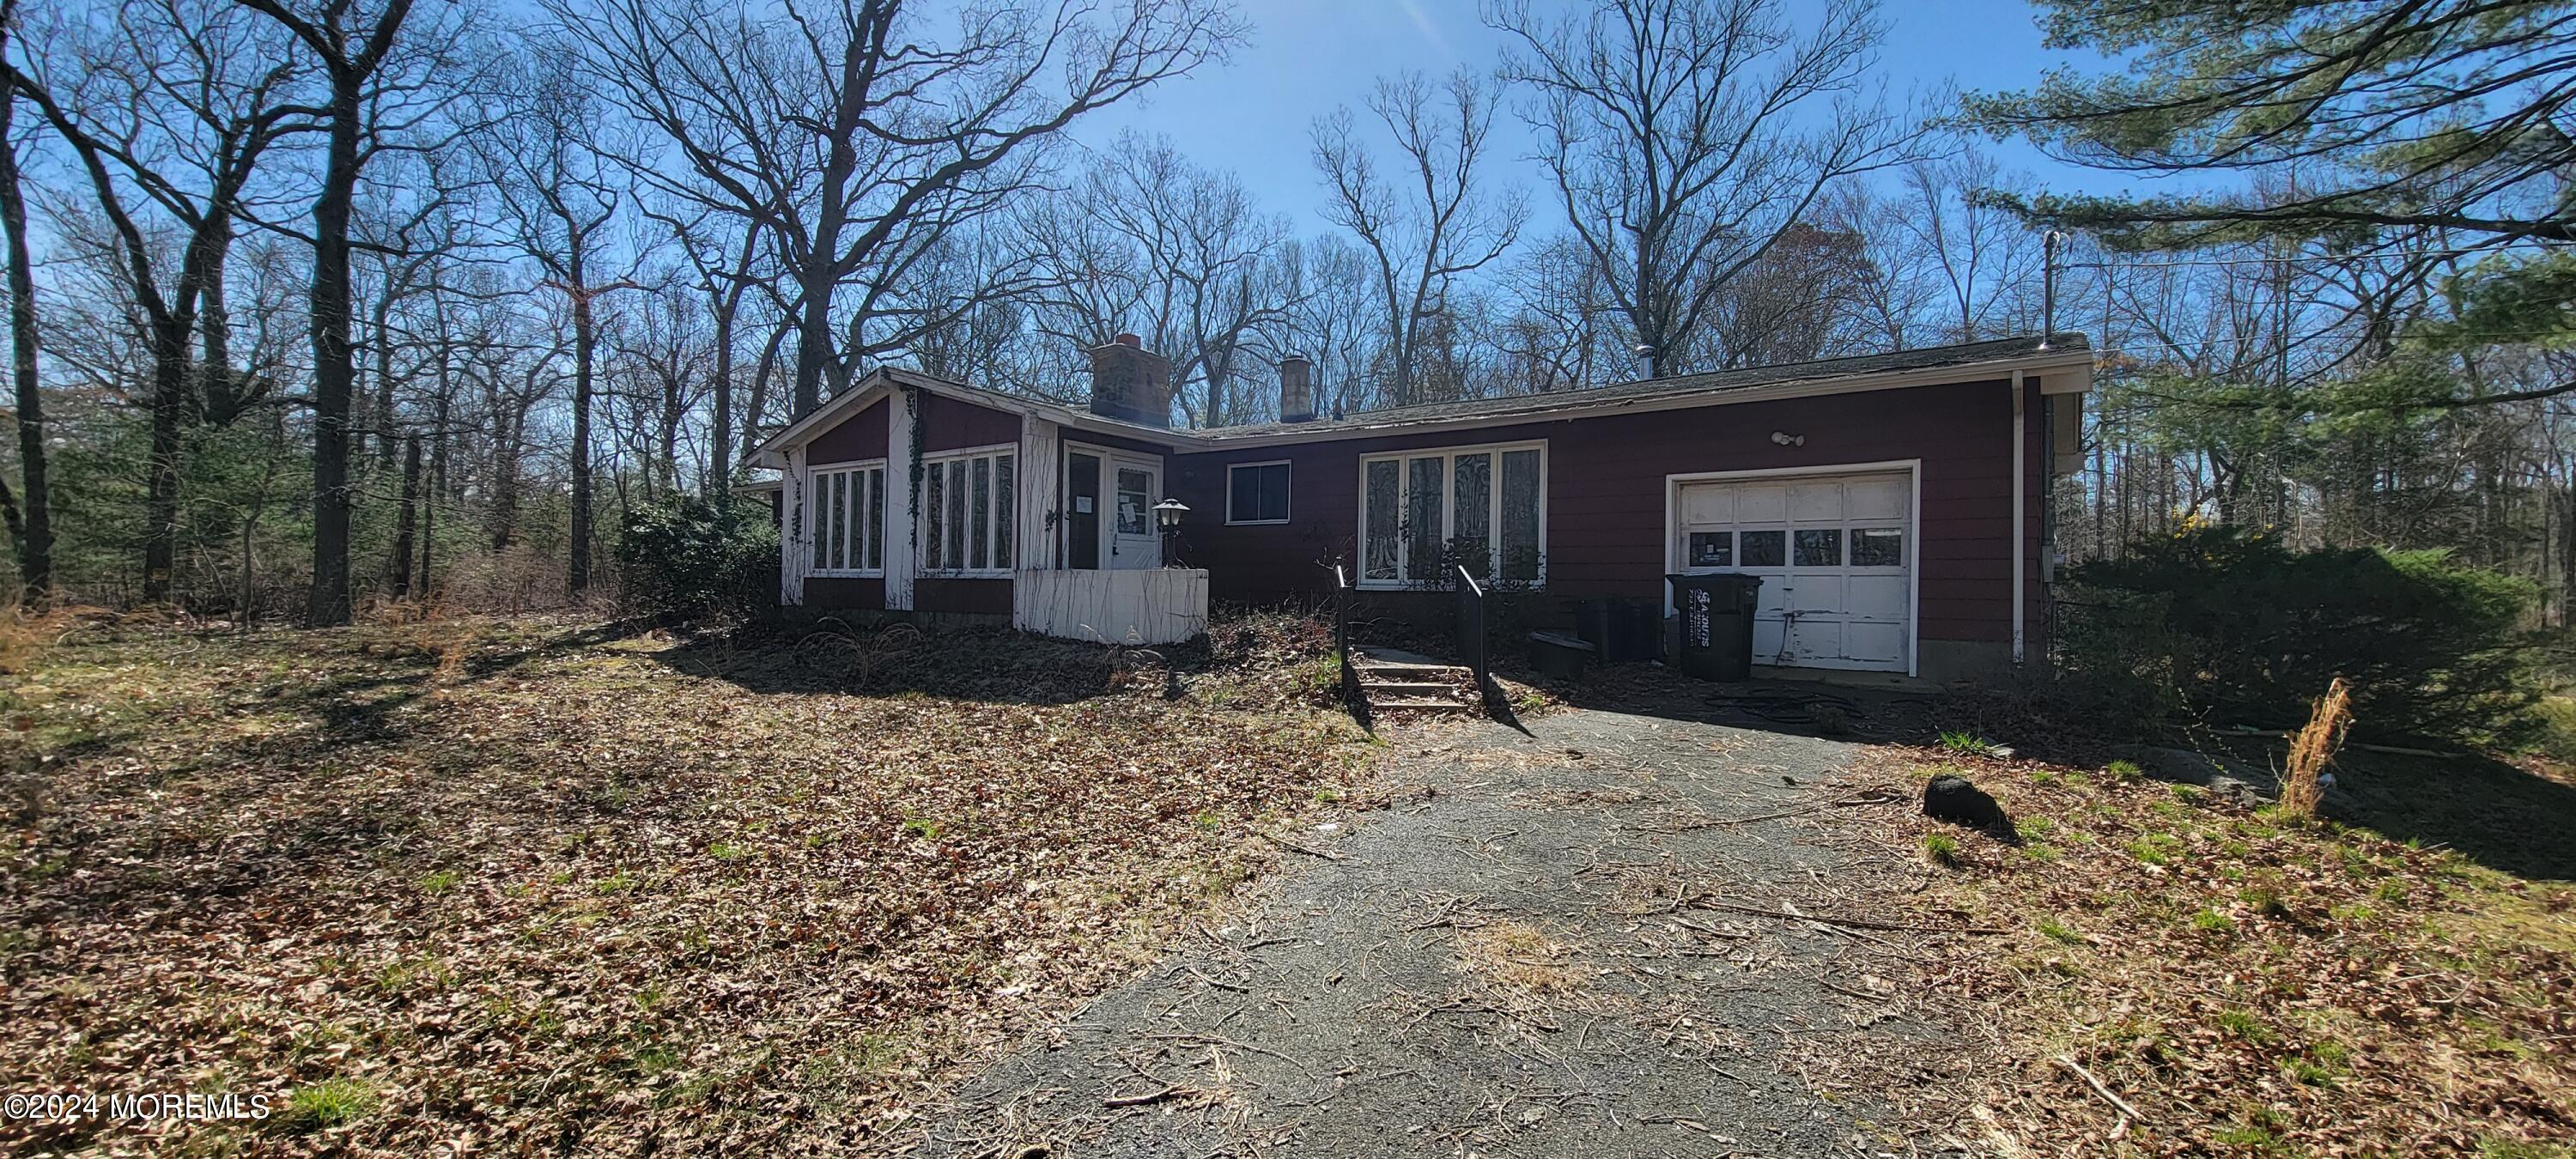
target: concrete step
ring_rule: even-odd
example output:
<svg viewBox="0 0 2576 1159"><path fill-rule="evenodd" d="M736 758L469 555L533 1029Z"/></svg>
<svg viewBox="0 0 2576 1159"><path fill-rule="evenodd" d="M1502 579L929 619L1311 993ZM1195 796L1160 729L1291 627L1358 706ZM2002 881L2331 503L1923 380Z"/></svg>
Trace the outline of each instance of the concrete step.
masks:
<svg viewBox="0 0 2576 1159"><path fill-rule="evenodd" d="M1475 707L1462 699L1422 696L1391 697L1383 698L1371 696L1368 701L1371 711L1469 712Z"/></svg>
<svg viewBox="0 0 2576 1159"><path fill-rule="evenodd" d="M1354 657L1353 667L1363 674L1382 674L1406 676L1468 674L1469 670L1463 666L1433 663L1397 662Z"/></svg>
<svg viewBox="0 0 2576 1159"><path fill-rule="evenodd" d="M1401 679L1370 679L1364 676L1360 682L1361 690L1373 695L1381 693L1396 695L1457 695L1460 690L1457 684L1448 682Z"/></svg>

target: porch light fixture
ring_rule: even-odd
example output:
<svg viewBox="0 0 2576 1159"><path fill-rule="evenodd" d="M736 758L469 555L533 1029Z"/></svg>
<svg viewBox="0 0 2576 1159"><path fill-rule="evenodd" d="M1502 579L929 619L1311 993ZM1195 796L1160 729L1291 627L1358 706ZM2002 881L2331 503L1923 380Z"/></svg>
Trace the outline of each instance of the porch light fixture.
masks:
<svg viewBox="0 0 2576 1159"><path fill-rule="evenodd" d="M1184 516L1191 510L1176 499L1167 496L1151 509L1157 521L1162 536L1164 567L1179 567L1176 549L1177 533Z"/></svg>

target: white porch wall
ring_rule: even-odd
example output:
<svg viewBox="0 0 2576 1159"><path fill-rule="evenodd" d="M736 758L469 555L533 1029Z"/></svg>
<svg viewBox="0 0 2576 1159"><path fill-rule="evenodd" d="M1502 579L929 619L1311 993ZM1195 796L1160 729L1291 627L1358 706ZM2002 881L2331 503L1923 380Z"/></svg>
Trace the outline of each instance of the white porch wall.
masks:
<svg viewBox="0 0 2576 1159"><path fill-rule="evenodd" d="M913 386L897 385L889 394L887 476L889 491L884 554L884 606L891 610L908 610L914 607L914 582L916 570L920 479L916 467L916 431L921 393Z"/></svg>
<svg viewBox="0 0 2576 1159"><path fill-rule="evenodd" d="M1024 416L1016 480L1018 493L1014 524L1017 534L1015 559L1022 570L1042 570L1058 568L1059 529L1057 512L1062 474L1060 463L1061 425L1032 415Z"/></svg>
<svg viewBox="0 0 2576 1159"><path fill-rule="evenodd" d="M1013 625L1025 632L1066 639L1138 646L1175 644L1205 633L1208 616L1208 572L1201 569L1155 568L1108 570L1018 570L1013 581Z"/></svg>
<svg viewBox="0 0 2576 1159"><path fill-rule="evenodd" d="M807 521L803 517L807 483L806 471L807 452L804 446L787 448L782 484L781 517L780 599L783 606L801 606L803 602L803 585L812 557L812 547L806 536Z"/></svg>

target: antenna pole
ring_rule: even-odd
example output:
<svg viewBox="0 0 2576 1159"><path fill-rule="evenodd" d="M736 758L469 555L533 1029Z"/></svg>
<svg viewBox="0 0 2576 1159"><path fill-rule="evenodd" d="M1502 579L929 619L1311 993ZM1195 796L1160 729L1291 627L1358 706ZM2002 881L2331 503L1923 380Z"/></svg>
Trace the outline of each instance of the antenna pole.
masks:
<svg viewBox="0 0 2576 1159"><path fill-rule="evenodd" d="M2041 340L2038 349L2046 350L2055 331L2056 293L2059 248L2067 236L2062 230L2048 229L2043 236L2043 322Z"/></svg>

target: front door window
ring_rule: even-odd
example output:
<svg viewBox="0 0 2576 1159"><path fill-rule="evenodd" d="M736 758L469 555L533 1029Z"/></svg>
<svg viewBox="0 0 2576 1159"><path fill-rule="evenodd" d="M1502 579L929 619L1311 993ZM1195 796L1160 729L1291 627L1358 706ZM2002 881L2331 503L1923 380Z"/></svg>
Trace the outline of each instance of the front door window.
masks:
<svg viewBox="0 0 2576 1159"><path fill-rule="evenodd" d="M1102 567L1103 521L1099 510L1103 460L1097 455L1074 452L1067 455L1067 507L1065 515L1067 566L1073 569L1093 570Z"/></svg>
<svg viewBox="0 0 2576 1159"><path fill-rule="evenodd" d="M1160 567L1160 548L1151 508L1159 499L1158 469L1147 463L1118 462L1114 474L1114 501L1111 554L1113 567L1134 569Z"/></svg>

